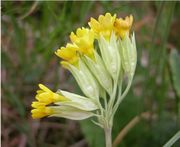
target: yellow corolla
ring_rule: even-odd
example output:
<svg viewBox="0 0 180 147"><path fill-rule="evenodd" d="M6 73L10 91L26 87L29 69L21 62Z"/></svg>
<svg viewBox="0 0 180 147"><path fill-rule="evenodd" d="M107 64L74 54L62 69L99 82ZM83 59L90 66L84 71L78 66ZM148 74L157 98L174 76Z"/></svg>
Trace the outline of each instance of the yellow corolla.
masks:
<svg viewBox="0 0 180 147"><path fill-rule="evenodd" d="M91 28L95 33L96 36L95 36L98 40L101 34L106 40L109 40L114 27L114 23L116 18L116 13L113 17L110 13L106 13L105 15L100 15L98 18L98 22L96 19L92 18L91 18L89 23L88 23Z"/></svg>
<svg viewBox="0 0 180 147"><path fill-rule="evenodd" d="M49 107L45 106L52 103L61 102L68 100L68 99L63 96L53 92L45 86L43 84L39 84L39 86L40 90L37 90L37 92L36 99L39 101L36 101L32 102L31 106L33 107L32 113L32 117L35 118L41 118L45 116L47 116L53 114L53 110Z"/></svg>
<svg viewBox="0 0 180 147"><path fill-rule="evenodd" d="M44 105L40 106L32 110L31 111L33 120L34 119L36 119L51 115L53 114L53 110L51 108Z"/></svg>
<svg viewBox="0 0 180 147"><path fill-rule="evenodd" d="M129 34L129 32L131 28L133 21L133 16L131 15L129 16L127 16L124 20L121 18L115 20L114 27L115 31L117 34L119 36L123 39L127 33L128 36Z"/></svg>
<svg viewBox="0 0 180 147"><path fill-rule="evenodd" d="M81 27L83 28L78 28L76 31L76 35L73 31L72 33L71 31L70 38L73 44L76 44L78 47L79 52L86 55L90 57L92 57L94 46L93 47L94 39L94 32L91 30L87 28Z"/></svg>
<svg viewBox="0 0 180 147"><path fill-rule="evenodd" d="M41 84L39 84L40 91L39 89L37 92L36 99L40 102L45 104L46 105L47 105L54 102L64 101L68 99L64 97L63 96L53 92L45 86Z"/></svg>
<svg viewBox="0 0 180 147"><path fill-rule="evenodd" d="M77 51L79 50L77 46L75 44L71 44L69 43L65 46L67 47L62 47L55 52L56 55L64 60L65 60L70 63L72 64L76 64L78 60L79 56L78 58Z"/></svg>

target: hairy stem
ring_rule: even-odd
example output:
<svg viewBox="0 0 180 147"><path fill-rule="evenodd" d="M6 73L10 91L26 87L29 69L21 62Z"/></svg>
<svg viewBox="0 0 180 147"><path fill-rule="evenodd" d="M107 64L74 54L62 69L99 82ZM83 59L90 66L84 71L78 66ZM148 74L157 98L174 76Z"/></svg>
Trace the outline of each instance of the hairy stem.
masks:
<svg viewBox="0 0 180 147"><path fill-rule="evenodd" d="M119 81L115 80L114 82L113 91L111 95L110 94L110 99L108 103L108 107L107 110L109 114L108 115L108 116L111 115L112 110L115 99L116 98L117 86L118 83L117 82Z"/></svg>
<svg viewBox="0 0 180 147"><path fill-rule="evenodd" d="M112 147L112 134L111 136L112 132L112 127L105 127L104 130L105 135L106 147Z"/></svg>
<svg viewBox="0 0 180 147"><path fill-rule="evenodd" d="M123 99L127 94L131 86L132 82L132 77L131 77L125 90L122 95L120 95L122 94L118 95L118 97L117 101L113 109L113 115L114 115L119 105Z"/></svg>

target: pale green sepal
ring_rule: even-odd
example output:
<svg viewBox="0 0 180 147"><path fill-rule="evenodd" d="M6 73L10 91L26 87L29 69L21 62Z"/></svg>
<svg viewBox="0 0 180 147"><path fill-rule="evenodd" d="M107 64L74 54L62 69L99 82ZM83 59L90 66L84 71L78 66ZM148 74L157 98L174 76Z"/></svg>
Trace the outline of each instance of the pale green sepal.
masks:
<svg viewBox="0 0 180 147"><path fill-rule="evenodd" d="M81 120L86 119L93 116L95 115L93 113L88 111L84 111L80 109L74 108L76 107L68 106L48 106L52 109L53 113L53 114L49 116L51 117L61 117L74 120Z"/></svg>
<svg viewBox="0 0 180 147"><path fill-rule="evenodd" d="M134 74L136 66L137 60L137 53L136 48L135 37L134 32L130 39L128 35L125 36L123 40L119 39L119 49L121 57L123 69L128 75L128 76L132 78Z"/></svg>
<svg viewBox="0 0 180 147"><path fill-rule="evenodd" d="M72 106L82 110L88 111L92 111L98 109L98 108L97 104L92 100L94 99L89 99L85 97L72 93L66 91L60 90L58 90L57 93L59 93L71 101L64 101L55 103L55 104L60 105Z"/></svg>
<svg viewBox="0 0 180 147"><path fill-rule="evenodd" d="M99 86L96 80L90 72L86 66L82 61L80 58L79 63L79 67L76 67L72 65L67 62L66 61L66 65L64 67L68 69L73 75L81 89L86 96L93 99L98 99L99 97Z"/></svg>
<svg viewBox="0 0 180 147"><path fill-rule="evenodd" d="M106 69L106 68L101 58L95 50L94 53L95 60L93 60L90 58L86 56L85 55L85 60L84 60L87 65L98 81L103 88L110 94L112 91L112 80L110 75Z"/></svg>
<svg viewBox="0 0 180 147"><path fill-rule="evenodd" d="M114 33L113 31L111 35L110 41L107 41L102 35L100 36L99 45L102 57L106 67L109 72L115 81L117 80L119 76L119 72L121 67L119 66L121 66L120 62L121 62L118 48L115 34Z"/></svg>
<svg viewBox="0 0 180 147"><path fill-rule="evenodd" d="M133 56L131 65L133 69L133 73L130 74L133 76L134 76L135 71L137 63L137 51L136 46L135 35L133 32L133 36L132 34L131 39L133 44L133 48L132 53L133 51Z"/></svg>

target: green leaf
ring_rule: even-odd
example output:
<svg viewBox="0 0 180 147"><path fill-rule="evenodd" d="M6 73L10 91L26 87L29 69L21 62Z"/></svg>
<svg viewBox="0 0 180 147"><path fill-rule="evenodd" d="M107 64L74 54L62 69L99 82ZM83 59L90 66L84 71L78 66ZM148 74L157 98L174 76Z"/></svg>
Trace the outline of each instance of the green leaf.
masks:
<svg viewBox="0 0 180 147"><path fill-rule="evenodd" d="M176 51L175 49L171 51L170 56L169 62L170 64L170 68L172 75L173 84L174 88L175 89L178 96L179 98L180 96L180 76L179 78L180 72L180 54L178 54L177 49Z"/></svg>
<svg viewBox="0 0 180 147"><path fill-rule="evenodd" d="M180 110L180 76L179 78L180 72L180 54L176 51L178 50L173 49L170 54L169 62L170 66L170 68L172 76L173 85L176 95L176 105L177 119L177 123L179 127L180 121L180 114L179 116Z"/></svg>

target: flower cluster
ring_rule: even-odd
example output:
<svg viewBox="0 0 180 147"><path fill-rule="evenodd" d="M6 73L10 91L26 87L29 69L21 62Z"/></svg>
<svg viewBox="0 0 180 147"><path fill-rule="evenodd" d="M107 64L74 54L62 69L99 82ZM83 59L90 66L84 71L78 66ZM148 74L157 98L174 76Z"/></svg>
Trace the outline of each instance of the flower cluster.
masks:
<svg viewBox="0 0 180 147"><path fill-rule="evenodd" d="M71 32L70 37L71 42L57 50L55 54L62 59L61 64L64 68L68 69L72 74L80 87L85 96L86 97L61 90L56 91L58 92L53 92L41 84L39 84L40 90L37 91L36 101L32 103L33 110L32 111L32 118L41 118L47 116L51 116L62 117L77 120L88 118L96 115L98 119L97 125L103 126L112 125L113 116L118 106L130 87L135 70L137 57L136 52L135 35L131 35L130 31L133 21L132 15L128 16L124 19L116 17L116 14L112 16L109 12L104 15L100 15L98 20L91 18L88 24L89 24L90 28L78 28L75 32ZM128 77L128 85L126 89L123 94L121 88L124 77ZM95 39L98 43L99 46L95 47ZM119 93L117 98L117 92Z"/></svg>

